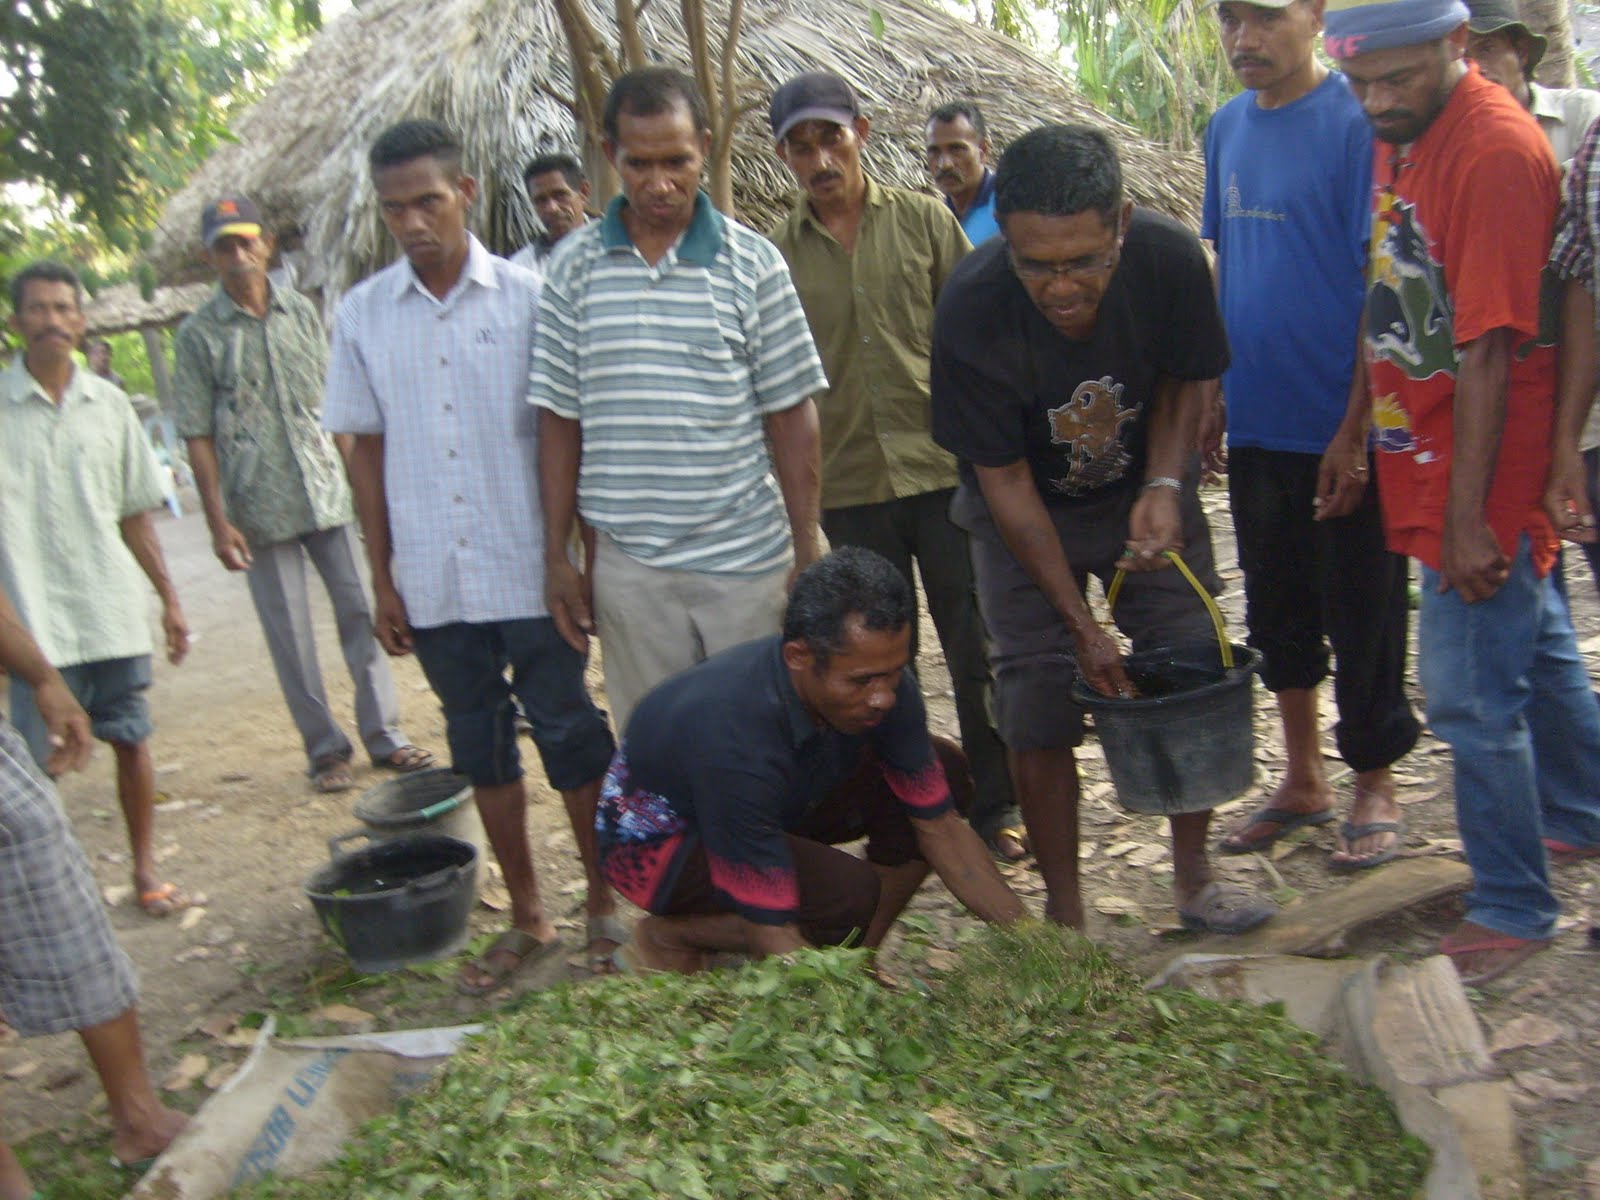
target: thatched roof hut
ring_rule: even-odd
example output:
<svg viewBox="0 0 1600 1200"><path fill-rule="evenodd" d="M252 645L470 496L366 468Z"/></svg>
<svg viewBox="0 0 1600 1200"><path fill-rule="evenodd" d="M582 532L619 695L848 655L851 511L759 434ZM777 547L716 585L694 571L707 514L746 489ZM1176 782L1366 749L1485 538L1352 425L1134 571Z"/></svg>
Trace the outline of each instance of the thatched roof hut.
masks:
<svg viewBox="0 0 1600 1200"><path fill-rule="evenodd" d="M157 288L147 301L136 284L124 283L111 286L96 293L85 306L87 333L92 336L103 336L146 328L158 328L175 324L196 310L211 294L212 284L199 283Z"/></svg>
<svg viewBox="0 0 1600 1200"><path fill-rule="evenodd" d="M537 225L521 189L520 169L535 153L577 145L571 106L571 73L565 41L551 0L370 0L329 24L261 102L239 117L235 142L221 147L167 207L150 257L163 281L195 277L199 209L219 192L238 188L255 196L284 244L295 249L300 286L334 296L392 259L395 251L380 220L364 164L367 147L384 126L410 115L446 120L463 135L468 169L481 180L473 227L490 248L505 253L529 240ZM738 58L762 107L744 116L736 138L733 175L739 215L757 228L769 228L790 203L792 181L772 150L763 103L776 83L806 69L835 69L856 85L875 127L865 162L878 179L925 187L921 147L926 113L942 101L965 97L981 102L998 144L1043 121L1088 121L1108 129L1119 142L1130 192L1137 201L1193 221L1203 176L1198 160L1143 140L1076 97L1056 67L1016 43L948 15L922 0L877 0L885 35L875 39L863 0L747 0ZM645 6L641 21L646 46L666 61L687 62L675 5ZM714 29L724 26L725 0L707 0ZM595 8L597 25L610 27L602 8Z"/></svg>

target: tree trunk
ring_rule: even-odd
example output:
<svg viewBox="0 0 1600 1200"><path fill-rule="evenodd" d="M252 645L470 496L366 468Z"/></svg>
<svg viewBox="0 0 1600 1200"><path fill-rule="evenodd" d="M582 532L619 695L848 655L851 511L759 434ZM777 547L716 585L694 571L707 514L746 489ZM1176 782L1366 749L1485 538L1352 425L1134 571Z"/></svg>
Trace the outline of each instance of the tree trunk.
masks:
<svg viewBox="0 0 1600 1200"><path fill-rule="evenodd" d="M161 328L146 325L139 330L144 343L151 369L153 382L161 412L170 414L174 411L175 401L170 372L165 356L165 350Z"/></svg>
<svg viewBox="0 0 1600 1200"><path fill-rule="evenodd" d="M1549 43L1546 54L1535 72L1538 82L1550 87L1570 87L1576 84L1575 53L1568 4L1570 0L1522 0L1521 13L1523 20L1532 32L1547 38Z"/></svg>

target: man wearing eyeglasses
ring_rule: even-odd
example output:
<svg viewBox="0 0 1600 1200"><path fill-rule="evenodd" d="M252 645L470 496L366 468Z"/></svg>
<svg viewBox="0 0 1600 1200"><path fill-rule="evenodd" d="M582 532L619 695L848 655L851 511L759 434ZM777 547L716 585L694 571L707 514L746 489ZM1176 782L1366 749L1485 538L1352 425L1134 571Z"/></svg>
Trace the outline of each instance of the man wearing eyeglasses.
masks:
<svg viewBox="0 0 1600 1200"><path fill-rule="evenodd" d="M935 302L951 271L971 247L954 214L932 195L881 185L865 173L860 158L871 128L848 81L830 72L810 72L788 81L774 93L770 115L777 153L803 190L792 211L770 236L786 259L827 375L829 388L816 399L821 423L822 527L833 546L860 545L894 562L910 585L915 562L951 677L963 747L972 766L976 793L970 821L998 857L1015 861L1026 854L1002 745L989 716L989 675L964 533L949 520L949 505L957 480L956 464L929 434L928 351Z"/></svg>
<svg viewBox="0 0 1600 1200"><path fill-rule="evenodd" d="M1210 272L1198 240L1174 221L1124 201L1118 156L1104 133L1090 127L1056 125L1030 131L1006 149L995 176L996 211L1002 235L973 251L953 273L938 304L932 351L932 435L960 460L962 480L951 513L969 532L980 606L990 634L997 716L1033 847L1048 890L1047 916L1078 929L1085 925L1078 878L1078 775L1074 748L1082 742L1082 711L1070 699L1074 672L1107 695L1132 695L1117 644L1089 611L1084 592L1090 573L1106 584L1119 566L1130 571L1114 616L1137 650L1213 640L1207 609L1164 553L1178 551L1191 573L1213 592L1220 590L1197 490L1198 464L1192 452L1201 384L1217 379L1229 360ZM1277 910L1272 901L1212 878L1206 846L1209 812L1172 816L1174 900L1186 926L1237 934L1261 924Z"/></svg>
<svg viewBox="0 0 1600 1200"><path fill-rule="evenodd" d="M1371 128L1345 81L1314 54L1323 21L1323 0L1222 0L1216 6L1221 42L1245 91L1215 113L1204 137L1207 169L1202 235L1216 246L1220 300L1233 357L1222 382L1226 405L1229 494L1244 583L1251 644L1263 653L1262 680L1277 702L1287 756L1283 774L1267 798L1217 846L1228 855L1261 851L1297 829L1331 823L1340 809L1324 767L1317 689L1329 673L1329 642L1339 658L1333 688L1339 719L1333 734L1338 753L1354 774L1354 796L1329 865L1344 872L1374 867L1397 857L1405 834L1390 766L1413 748L1420 729L1405 694L1408 604L1406 560L1386 547L1376 487L1368 487L1370 401L1356 355L1370 226ZM1219 436L1222 411L1210 412Z"/></svg>

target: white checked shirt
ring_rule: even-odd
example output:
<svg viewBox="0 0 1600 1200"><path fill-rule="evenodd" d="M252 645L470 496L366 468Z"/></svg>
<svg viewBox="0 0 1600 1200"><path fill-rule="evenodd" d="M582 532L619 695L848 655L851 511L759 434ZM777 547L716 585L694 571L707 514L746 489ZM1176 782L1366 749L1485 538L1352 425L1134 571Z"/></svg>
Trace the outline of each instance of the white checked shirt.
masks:
<svg viewBox="0 0 1600 1200"><path fill-rule="evenodd" d="M427 291L404 258L357 286L340 303L332 344L322 421L330 432L385 436L384 478L393 551L392 572L412 626L427 628L458 622L481 623L544 616L543 521L537 486L536 412L524 402L540 286L536 277L489 252L471 235L463 276L442 301Z"/></svg>

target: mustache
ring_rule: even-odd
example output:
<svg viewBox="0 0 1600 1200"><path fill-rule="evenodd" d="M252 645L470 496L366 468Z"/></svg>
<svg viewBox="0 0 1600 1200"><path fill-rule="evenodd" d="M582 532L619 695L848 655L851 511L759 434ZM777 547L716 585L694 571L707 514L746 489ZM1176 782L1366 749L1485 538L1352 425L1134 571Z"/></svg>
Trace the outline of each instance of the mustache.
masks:
<svg viewBox="0 0 1600 1200"><path fill-rule="evenodd" d="M1245 67L1269 67L1273 64L1269 59L1253 56L1240 55L1230 59L1230 66L1236 70Z"/></svg>
<svg viewBox="0 0 1600 1200"><path fill-rule="evenodd" d="M837 171L823 171L812 176L810 180L810 186L814 187L829 182L837 180L842 178L842 174Z"/></svg>

